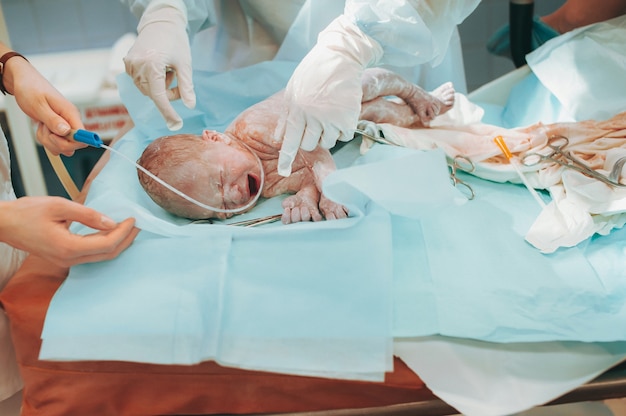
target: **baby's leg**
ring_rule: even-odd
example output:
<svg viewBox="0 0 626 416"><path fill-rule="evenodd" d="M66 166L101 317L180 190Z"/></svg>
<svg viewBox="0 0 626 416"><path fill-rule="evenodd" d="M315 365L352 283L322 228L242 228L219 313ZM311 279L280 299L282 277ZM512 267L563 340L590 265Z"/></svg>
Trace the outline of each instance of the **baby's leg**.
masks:
<svg viewBox="0 0 626 416"><path fill-rule="evenodd" d="M397 74L387 70L379 68L365 70L362 81L363 91L363 103L373 100L380 97L391 96L395 96L402 99L412 110L419 119L421 125L427 126L435 117L448 111L454 105L454 96L455 92L452 83L445 83L430 93L418 86L409 82Z"/></svg>
<svg viewBox="0 0 626 416"><path fill-rule="evenodd" d="M428 126L433 119L439 115L443 114L449 110L454 105L455 91L451 82L447 82L437 88L430 93L417 86L413 89L411 95L401 97L413 111L419 119L423 126Z"/></svg>
<svg viewBox="0 0 626 416"><path fill-rule="evenodd" d="M397 103L384 98L377 98L362 104L361 111L359 119L371 121L378 124L386 123L401 127L413 127L422 125L420 118L416 115L412 108L405 103Z"/></svg>

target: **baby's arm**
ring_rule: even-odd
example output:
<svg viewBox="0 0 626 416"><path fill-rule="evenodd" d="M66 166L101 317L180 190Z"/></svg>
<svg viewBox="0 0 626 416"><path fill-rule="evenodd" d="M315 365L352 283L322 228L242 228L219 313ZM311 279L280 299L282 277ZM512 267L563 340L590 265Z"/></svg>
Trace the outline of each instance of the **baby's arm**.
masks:
<svg viewBox="0 0 626 416"><path fill-rule="evenodd" d="M418 118L422 125L427 126L431 120L449 110L454 105L454 96L455 92L451 83L445 83L430 93L418 86L409 82L397 74L381 68L372 68L365 71L362 78L363 96L362 101L364 104L381 98L387 96L396 96L404 101Z"/></svg>
<svg viewBox="0 0 626 416"><path fill-rule="evenodd" d="M297 156L304 164L306 169L310 171L313 179L312 183L303 184L296 194L286 198L283 202L284 213L282 219L283 223L287 223L312 220L317 221L321 220L322 216L328 220L333 219L346 218L348 214L347 210L343 205L335 203L324 196L322 192L322 184L325 178L337 168L329 151L318 146L316 149L310 152L300 151Z"/></svg>

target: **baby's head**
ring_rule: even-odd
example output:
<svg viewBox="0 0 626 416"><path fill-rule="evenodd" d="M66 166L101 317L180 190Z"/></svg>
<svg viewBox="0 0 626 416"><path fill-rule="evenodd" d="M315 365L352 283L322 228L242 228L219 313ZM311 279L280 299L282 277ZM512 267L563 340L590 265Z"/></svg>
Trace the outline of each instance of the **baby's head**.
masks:
<svg viewBox="0 0 626 416"><path fill-rule="evenodd" d="M258 158L247 146L223 133L205 130L202 135L182 134L160 137L147 146L137 163L168 184L190 197L206 205L221 209L235 209L247 206L261 191L262 168ZM142 171L138 170L139 181L152 200L167 211L178 216L192 219L229 218L233 213L220 213L200 207L169 190L151 178Z"/></svg>

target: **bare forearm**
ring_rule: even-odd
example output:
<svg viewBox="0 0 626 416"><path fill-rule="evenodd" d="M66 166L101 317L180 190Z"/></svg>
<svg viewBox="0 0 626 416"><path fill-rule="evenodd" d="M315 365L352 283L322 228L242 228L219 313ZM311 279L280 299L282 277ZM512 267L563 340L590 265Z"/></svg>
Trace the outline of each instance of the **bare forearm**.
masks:
<svg viewBox="0 0 626 416"><path fill-rule="evenodd" d="M541 18L542 21L562 34L570 31L576 28L603 21L619 16L626 13L626 0L604 0L600 2L592 2L588 0L568 0L558 9L554 12Z"/></svg>
<svg viewBox="0 0 626 416"><path fill-rule="evenodd" d="M23 58L19 56L14 56L5 61L2 72L2 83L7 92L14 94L14 83L15 75L20 69L27 65L30 66L30 64ZM7 53L12 52L12 49L3 43L0 42L0 56L3 56Z"/></svg>

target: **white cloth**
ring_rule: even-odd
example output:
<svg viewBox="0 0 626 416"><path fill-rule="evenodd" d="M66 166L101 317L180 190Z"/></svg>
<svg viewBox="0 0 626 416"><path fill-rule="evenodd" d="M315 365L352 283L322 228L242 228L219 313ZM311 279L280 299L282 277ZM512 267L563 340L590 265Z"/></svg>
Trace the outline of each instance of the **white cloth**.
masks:
<svg viewBox="0 0 626 416"><path fill-rule="evenodd" d="M410 129L384 124L374 128L380 130L388 143L406 147L424 149L442 148L450 158L461 155L470 159L475 167L473 175L496 182L522 183L517 173L493 140L496 136L502 136L514 157L518 158L527 153L544 152L548 136L555 134L564 134L570 139L567 149L580 159L585 159L585 164L599 173L608 176L613 165L618 158L626 155L626 140L623 127L626 123L626 113L621 113L606 122L587 121L583 122L543 124L539 123L525 128L508 129L475 121L481 112L462 95L457 94L455 108L434 120L428 129ZM610 186L572 170L562 168L556 163L522 167L525 178L533 188L549 190L552 201L542 211L525 236L527 241L544 253L552 253L560 247L572 247L596 234L605 235L615 228L621 228L626 222L626 188ZM371 141L365 140L361 151L366 150Z"/></svg>
<svg viewBox="0 0 626 416"><path fill-rule="evenodd" d="M589 381L620 362L625 358L623 350L619 351L618 343L549 342L533 343L488 343L470 339L450 338L438 336L409 339L397 339L394 344L394 353L416 372L434 394L467 416L493 416L510 415L544 404ZM454 370L442 372L442 368ZM598 416L598 413L584 413Z"/></svg>
<svg viewBox="0 0 626 416"><path fill-rule="evenodd" d="M8 398L21 389L22 385L9 330L9 321L3 310L0 310L0 401ZM6 284L19 267L26 256L24 252L17 250L6 244L0 242L0 291ZM0 129L0 200L6 201L15 199L15 194L11 184L10 167L10 159L8 145L5 136Z"/></svg>
<svg viewBox="0 0 626 416"><path fill-rule="evenodd" d="M626 102L623 98L626 90L626 80L623 76L626 66L626 14L607 21L582 27L552 39L528 55L528 65L539 80L558 100L565 110L577 121L591 119L600 120L607 119L620 112L626 111Z"/></svg>

